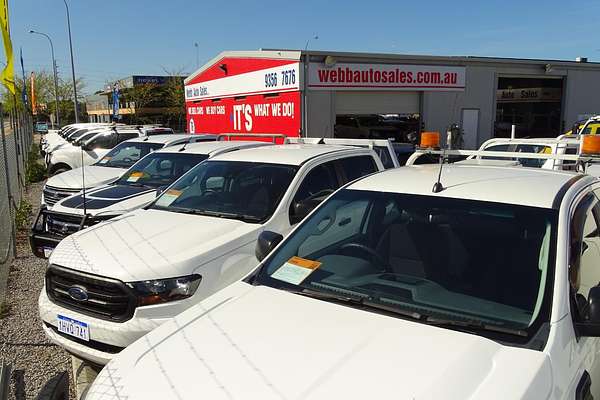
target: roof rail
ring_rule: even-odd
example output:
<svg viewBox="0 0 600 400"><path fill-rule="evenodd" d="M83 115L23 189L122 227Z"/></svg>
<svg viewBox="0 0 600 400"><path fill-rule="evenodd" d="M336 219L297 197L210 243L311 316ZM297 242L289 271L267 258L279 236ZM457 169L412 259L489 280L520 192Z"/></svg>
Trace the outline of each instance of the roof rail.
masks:
<svg viewBox="0 0 600 400"><path fill-rule="evenodd" d="M244 138L250 140L254 138L259 138L272 139L272 142L275 143L277 139L282 139L284 143L287 143L288 137L283 134L272 134L248 133L244 134L238 133L224 133L218 135L217 141L231 141L232 138Z"/></svg>
<svg viewBox="0 0 600 400"><path fill-rule="evenodd" d="M574 161L577 167L576 169L581 172L585 172L586 166L593 163L600 163L600 155L562 154L552 154L538 153L516 152L488 151L484 150L448 150L442 149L438 150L430 149L417 149L409 158L406 163L407 166L415 164L418 158L424 155L440 155L444 157L453 156L474 158L479 160L483 157L498 159L533 159L563 161Z"/></svg>

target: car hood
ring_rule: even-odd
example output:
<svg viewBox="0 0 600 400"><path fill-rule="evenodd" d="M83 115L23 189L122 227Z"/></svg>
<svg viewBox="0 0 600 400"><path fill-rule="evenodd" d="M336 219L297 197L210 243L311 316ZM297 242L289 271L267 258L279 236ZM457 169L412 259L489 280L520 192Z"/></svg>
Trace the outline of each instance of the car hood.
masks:
<svg viewBox="0 0 600 400"><path fill-rule="evenodd" d="M105 367L90 390L88 399L98 399L110 393L110 398L145 399L177 398L182 399L368 399L372 398L389 399L542 399L549 396L552 385L549 359L545 354L537 351L504 346L485 338L347 307L265 287L253 287L239 281L188 310L131 345Z"/></svg>
<svg viewBox="0 0 600 400"><path fill-rule="evenodd" d="M85 209L86 213L93 216L100 215L106 216L123 214L134 209L144 206L156 198L156 189L152 187L110 184L111 185L104 185L85 192ZM70 196L56 203L52 208L53 211L83 215L84 213L84 198L83 193L80 193Z"/></svg>
<svg viewBox="0 0 600 400"><path fill-rule="evenodd" d="M110 182L121 176L126 170L126 169L90 165L63 172L51 177L47 180L46 185L57 188L76 189L81 189L83 184L83 175L85 175L85 187L90 188Z"/></svg>
<svg viewBox="0 0 600 400"><path fill-rule="evenodd" d="M155 210L139 209L104 222L100 223L69 236L61 241L51 255L49 262L65 267L121 280L126 282L173 277L188 275L197 271L202 274L201 266L211 260L256 240L262 225L246 223L236 220Z"/></svg>

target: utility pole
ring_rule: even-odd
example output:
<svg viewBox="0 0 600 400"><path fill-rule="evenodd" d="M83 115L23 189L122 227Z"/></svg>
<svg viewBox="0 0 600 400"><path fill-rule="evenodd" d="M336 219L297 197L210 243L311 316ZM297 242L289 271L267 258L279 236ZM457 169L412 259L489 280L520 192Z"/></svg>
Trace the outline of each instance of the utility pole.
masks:
<svg viewBox="0 0 600 400"><path fill-rule="evenodd" d="M53 46L53 43L49 35L41 32L33 31L35 30L30 30L28 33L41 35L47 38L50 44L52 60L54 80L55 97L56 119L56 124L60 127L59 110L58 86L58 84L56 64Z"/></svg>

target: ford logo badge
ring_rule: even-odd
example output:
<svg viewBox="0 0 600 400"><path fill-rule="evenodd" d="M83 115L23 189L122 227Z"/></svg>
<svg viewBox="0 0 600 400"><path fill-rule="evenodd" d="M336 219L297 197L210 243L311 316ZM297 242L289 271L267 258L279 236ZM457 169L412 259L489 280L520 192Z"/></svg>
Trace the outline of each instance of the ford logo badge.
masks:
<svg viewBox="0 0 600 400"><path fill-rule="evenodd" d="M89 297L87 292L86 289L78 286L74 286L69 288L67 292L70 297L74 300L80 302L87 301Z"/></svg>

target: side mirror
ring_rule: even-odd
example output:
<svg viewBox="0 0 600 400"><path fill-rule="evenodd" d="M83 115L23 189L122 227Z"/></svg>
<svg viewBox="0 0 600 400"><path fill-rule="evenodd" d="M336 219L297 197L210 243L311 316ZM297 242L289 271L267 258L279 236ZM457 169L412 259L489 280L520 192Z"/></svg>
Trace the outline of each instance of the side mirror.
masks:
<svg viewBox="0 0 600 400"><path fill-rule="evenodd" d="M600 285L591 288L588 295L588 299L587 308L585 314L587 318L584 322L578 323L576 325L579 335L591 337L600 337Z"/></svg>
<svg viewBox="0 0 600 400"><path fill-rule="evenodd" d="M292 225L297 223L301 221L315 208L321 203L321 199L309 199L298 202L294 202L292 205L292 214L290 218L290 222Z"/></svg>
<svg viewBox="0 0 600 400"><path fill-rule="evenodd" d="M600 286L595 286L590 289L588 296L588 301L587 312L589 321L593 323L600 323Z"/></svg>
<svg viewBox="0 0 600 400"><path fill-rule="evenodd" d="M160 196L162 193L167 187L168 186L159 186L156 190L156 197Z"/></svg>
<svg viewBox="0 0 600 400"><path fill-rule="evenodd" d="M264 260L267 256L283 239L283 235L270 231L263 231L259 236L256 245L255 250L255 254L256 258L260 261Z"/></svg>
<svg viewBox="0 0 600 400"><path fill-rule="evenodd" d="M90 151L94 149L92 147L89 143L87 144L82 144L81 146L82 150L86 151Z"/></svg>

